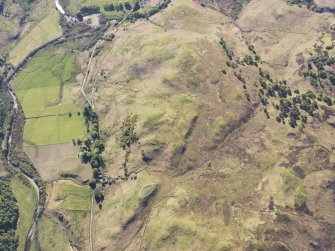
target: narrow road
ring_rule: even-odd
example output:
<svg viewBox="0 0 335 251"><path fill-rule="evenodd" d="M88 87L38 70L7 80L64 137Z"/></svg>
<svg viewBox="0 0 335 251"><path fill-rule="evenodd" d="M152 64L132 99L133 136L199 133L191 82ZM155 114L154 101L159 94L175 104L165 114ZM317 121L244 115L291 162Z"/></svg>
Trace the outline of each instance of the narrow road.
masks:
<svg viewBox="0 0 335 251"><path fill-rule="evenodd" d="M93 70L91 67L94 55L100 41L101 46L103 43L104 42L99 40L94 46L92 50L91 54L86 71L86 73L81 86L81 91L84 97L90 106L94 109L94 105L93 103L88 97L84 90L87 83L89 79L90 74ZM115 26L110 29L106 31L105 35L109 35L110 34L114 31L118 29L121 25L128 17L133 11L134 10L132 10L128 12L122 20L118 22Z"/></svg>
<svg viewBox="0 0 335 251"><path fill-rule="evenodd" d="M94 105L92 101L90 101L85 92L85 87L89 79L90 73L93 72L93 68L92 70L91 67L95 51L98 45L99 41L94 45L91 54L86 71L86 73L81 86L81 91L84 97L90 106L94 109ZM90 217L89 236L90 234L89 238L90 244L89 242L90 247L90 251L93 251L93 243L92 238L93 240L92 230L94 211L93 213L94 200L94 196L92 196L91 205ZM128 12L126 16L113 27L110 29L106 31L105 35L108 35L119 28L121 24L125 21L132 12L132 10ZM102 40L100 44L103 44Z"/></svg>
<svg viewBox="0 0 335 251"><path fill-rule="evenodd" d="M90 58L88 64L85 76L82 83L81 87L81 91L84 97L91 107L94 108L94 104L90 101L86 94L84 90L86 84L89 78L89 75L91 71L91 67L95 51L98 45L99 40L94 46L92 50Z"/></svg>
<svg viewBox="0 0 335 251"><path fill-rule="evenodd" d="M36 54L40 50L46 46L42 46L37 48L33 54L23 60L15 72L6 82L8 90L13 102L11 116L11 121L6 139L6 146L7 150L5 155L3 156L3 160L6 161L9 167L23 175L31 184L35 190L37 195L37 207L34 214L32 221L31 226L28 233L25 244L25 250L29 250L35 235L38 219L40 215L43 211L43 205L41 205L40 196L40 189L38 185L35 180L30 177L19 167L13 165L10 159L10 155L12 144L12 136L14 124L18 109L18 101L16 96L12 88L12 82L20 71L21 71L32 56ZM79 38L88 34L78 34L80 35L69 36L71 37L63 36L53 41L65 41L69 39ZM61 6L58 0L55 0L56 7L61 14L65 14L65 12Z"/></svg>
<svg viewBox="0 0 335 251"><path fill-rule="evenodd" d="M91 52L86 71L85 76L81 85L81 91L84 97L90 106L94 109L94 105L92 101L90 100L85 92L85 87L87 83L90 78L90 73L93 72L92 62L97 48L99 45L99 41L102 46L103 42L99 40L98 40L96 44L94 46ZM89 234L89 239L90 251L93 251L92 231L93 221L94 211L93 213L94 203L94 196L92 196L91 203L90 219ZM128 17L133 11L134 10L130 10L125 16L122 20L118 22L115 26L108 30L107 30L105 34L108 35L119 28L121 25ZM59 0L54 0L57 9L62 15L66 16L66 14L62 6L60 5Z"/></svg>
<svg viewBox="0 0 335 251"><path fill-rule="evenodd" d="M93 247L92 234L93 218L93 212L94 200L94 196L92 195L91 201L91 205L90 220L90 224L89 228L91 229L89 229L90 235L89 237L90 241L90 251L93 251Z"/></svg>
<svg viewBox="0 0 335 251"><path fill-rule="evenodd" d="M10 168L15 170L20 173L27 179L28 179L31 184L35 190L37 195L37 207L32 220L31 226L28 233L26 240L26 244L25 249L29 250L31 244L34 238L36 228L37 224L38 218L43 209L43 207L40 203L40 190L36 182L30 177L23 172L19 167L15 167L11 162L10 159L10 155L12 140L12 135L14 123L14 120L16 116L18 108L18 102L16 97L14 93L11 88L11 84L12 80L17 76L15 74L7 83L7 85L8 89L13 101L13 107L11 116L11 120L12 122L9 129L9 135L8 135L6 144L7 148L7 153L4 157L4 160L8 162L7 163Z"/></svg>
<svg viewBox="0 0 335 251"><path fill-rule="evenodd" d="M59 0L55 0L55 4L57 9L60 13L60 14L65 15L65 12L63 8L59 2Z"/></svg>

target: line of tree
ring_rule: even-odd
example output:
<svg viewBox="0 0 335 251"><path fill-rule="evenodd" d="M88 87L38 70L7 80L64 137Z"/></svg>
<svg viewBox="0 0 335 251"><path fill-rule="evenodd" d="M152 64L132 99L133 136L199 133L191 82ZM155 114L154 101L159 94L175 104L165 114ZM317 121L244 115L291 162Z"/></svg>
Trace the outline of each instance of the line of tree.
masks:
<svg viewBox="0 0 335 251"><path fill-rule="evenodd" d="M331 7L322 7L317 5L314 0L288 0L288 3L298 5L300 6L305 5L307 6L307 8L315 12L320 13L328 12L331 13L335 13L335 8Z"/></svg>
<svg viewBox="0 0 335 251"><path fill-rule="evenodd" d="M107 11L121 11L128 10L128 11L133 9L133 7L127 0L126 2L120 3L108 3L104 5L104 10ZM135 8L140 7L138 2L137 1L134 5Z"/></svg>
<svg viewBox="0 0 335 251"><path fill-rule="evenodd" d="M84 16L100 13L100 7L96 5L92 5L88 6L83 6L77 14L77 16L76 14L78 20L81 21L82 21Z"/></svg>
<svg viewBox="0 0 335 251"><path fill-rule="evenodd" d="M140 5L138 1L135 4L133 8L133 10L134 12L129 15L128 18L130 21L134 21L141 18L147 18L153 15L154 15L167 7L171 2L171 0L162 0L158 5L154 6L142 11L141 6ZM141 8L141 11L138 10L140 10Z"/></svg>
<svg viewBox="0 0 335 251"><path fill-rule="evenodd" d="M233 51L231 50L230 49L227 45L227 44L223 37L221 37L220 42L220 44L226 53L226 54L230 61L233 59L234 55Z"/></svg>
<svg viewBox="0 0 335 251"><path fill-rule="evenodd" d="M80 146L80 150L79 157L81 158L82 162L86 164L90 164L92 168L92 174L93 178L90 180L89 184L92 189L95 189L97 181L98 183L101 178L103 178L102 174L104 165L103 159L102 159L101 155L105 148L104 144L100 138L99 129L99 125L97 113L93 110L91 106L85 106L83 114L87 128L88 136L82 140L78 139L76 143Z"/></svg>
<svg viewBox="0 0 335 251"><path fill-rule="evenodd" d="M335 103L334 99L321 93L316 94L311 91L301 94L297 88L293 93L286 80L280 81L276 81L271 77L270 73L258 66L261 61L260 57L256 53L255 48L249 44L247 44L248 48L254 55L246 55L243 60L233 58L234 54L225 41L222 37L219 42L226 53L229 60L226 65L236 70L241 65L249 65L257 67L259 72L259 83L255 82L255 86L257 87L260 102L264 107L264 112L267 118L270 119L270 114L267 108L267 105L272 104L279 114L275 117L277 121L285 124L287 119L290 126L294 128L298 125L298 121L303 126L308 122L308 116L314 117L317 110L320 109L319 104L325 103L328 106L333 106ZM318 79L329 79L330 83L335 82L335 75L331 72L326 71L326 66L331 66L335 65L335 58L329 56L329 52L323 52L322 56L315 57L308 65L308 71L304 73L305 77L309 77L318 81L321 81ZM247 91L247 82L245 78L243 78L241 69L238 71L234 71L234 75L242 84L248 101L250 102L250 96ZM313 71L314 67L318 72Z"/></svg>
<svg viewBox="0 0 335 251"><path fill-rule="evenodd" d="M11 98L7 91L7 87L5 83L2 78L1 76L0 79L0 145L4 138L6 133L5 134L5 130L8 128L4 128L4 124L10 112L11 108Z"/></svg>

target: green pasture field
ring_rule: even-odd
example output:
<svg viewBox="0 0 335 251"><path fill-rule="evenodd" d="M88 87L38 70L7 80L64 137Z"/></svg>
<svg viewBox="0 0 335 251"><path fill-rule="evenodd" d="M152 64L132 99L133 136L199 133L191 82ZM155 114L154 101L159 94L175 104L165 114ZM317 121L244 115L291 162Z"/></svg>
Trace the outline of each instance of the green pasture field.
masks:
<svg viewBox="0 0 335 251"><path fill-rule="evenodd" d="M75 186L67 185L63 184L59 189L57 195L58 198L63 201L60 207L63 209L74 211L86 211L90 210L91 200L91 191L89 187L87 186Z"/></svg>
<svg viewBox="0 0 335 251"><path fill-rule="evenodd" d="M26 118L50 115L63 114L70 112L74 115L81 111L74 103L71 96L71 91L74 85L65 85L63 91L63 98L60 104L55 104L55 101L57 101L60 87L59 86L55 86L40 88L34 88L26 90L18 91L17 90L16 94L20 102L23 107Z"/></svg>
<svg viewBox="0 0 335 251"><path fill-rule="evenodd" d="M70 142L74 139L80 139L84 137L85 133L85 127L84 122L82 117L75 114L73 114L71 118L67 115L61 115L48 117L44 117L36 119L27 119L24 132L24 139L25 143L29 144L38 145L43 145L56 144Z"/></svg>
<svg viewBox="0 0 335 251"><path fill-rule="evenodd" d="M49 15L48 15L35 27L26 35L22 38L19 37L19 41L9 53L9 63L13 64L16 68L23 60L27 56L28 56L30 52L44 44L62 35L62 30L59 24L60 15L55 9L51 10Z"/></svg>
<svg viewBox="0 0 335 251"><path fill-rule="evenodd" d="M19 245L17 250L24 250L25 240L31 225L32 220L37 203L37 197L36 192L30 183L23 177L19 175L15 175L11 180L10 184L12 188L18 203L19 209L19 218L16 233L19 237Z"/></svg>
<svg viewBox="0 0 335 251"><path fill-rule="evenodd" d="M26 122L24 134L24 140L26 144L39 145L44 145L70 142L74 139L82 138L85 134L85 127L83 117L76 114L81 111L75 104L72 94L74 78L76 71L75 57L72 53L51 49L39 54L29 62L25 68L18 74L14 87L14 89L22 107L26 118Z"/></svg>
<svg viewBox="0 0 335 251"><path fill-rule="evenodd" d="M22 71L21 71L16 80L14 88L15 91L28 90L26 89L45 87L55 86L59 86L62 82L65 84L70 83L73 79L74 73L76 72L75 59L74 54L68 53L53 53L48 50L34 57Z"/></svg>
<svg viewBox="0 0 335 251"><path fill-rule="evenodd" d="M66 250L70 251L70 245L66 235L57 225L52 219L45 215L44 216L43 214L38 223L37 234L38 242L41 250L56 251L63 250L61 251L66 251Z"/></svg>

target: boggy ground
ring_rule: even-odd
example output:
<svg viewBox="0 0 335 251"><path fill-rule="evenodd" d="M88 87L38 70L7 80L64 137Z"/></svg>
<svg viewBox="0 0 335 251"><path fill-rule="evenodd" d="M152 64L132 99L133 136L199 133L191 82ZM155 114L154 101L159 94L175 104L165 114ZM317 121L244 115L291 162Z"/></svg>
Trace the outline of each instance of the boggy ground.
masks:
<svg viewBox="0 0 335 251"><path fill-rule="evenodd" d="M240 14L237 22L214 10L202 7L194 2L175 0L165 11L145 20L137 22L117 32L115 40L104 48L96 59L96 71L93 75L95 92L90 95L99 115L102 133L107 142L105 155L107 175L115 178L124 176L123 164L126 153L118 146L117 137L122 123L127 114L139 114L136 131L140 140L132 145L127 164L128 172L132 173L128 180L104 189L105 201L101 209L95 208L94 235L94 247L98 250L220 250L251 250L258 247L267 250L331 250L335 249L334 230L334 156L332 151L334 138L333 128L326 120L310 119L304 127L291 128L288 124L280 124L275 120L276 112L269 107L270 119L266 117L261 106L254 82L258 82L258 68L253 66L242 65L236 70L226 66L227 56L219 43L222 36L237 58L249 55L248 45L253 44L264 62L260 66L270 72L274 79L280 80L287 79L289 86L306 91L312 87L298 73L300 65L296 54L314 51L313 45L323 39L322 32L327 31L335 20L331 15L314 13L279 0L255 0L250 2ZM140 188L151 183L157 184L157 190L144 202L139 197ZM233 74L240 70L246 81L245 87ZM148 164L143 161L142 150L150 160ZM249 102L245 93L249 93Z"/></svg>

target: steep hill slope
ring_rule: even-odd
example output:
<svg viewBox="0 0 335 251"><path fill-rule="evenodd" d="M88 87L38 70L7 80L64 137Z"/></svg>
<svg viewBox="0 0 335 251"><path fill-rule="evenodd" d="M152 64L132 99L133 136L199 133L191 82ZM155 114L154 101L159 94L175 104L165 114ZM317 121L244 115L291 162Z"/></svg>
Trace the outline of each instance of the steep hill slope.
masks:
<svg viewBox="0 0 335 251"><path fill-rule="evenodd" d="M313 88L299 71L308 58L319 53L314 44L324 41L326 33L333 37L330 27L335 21L331 14L320 14L290 5L280 0L255 0L250 2L241 13L237 22L218 12L189 1L174 0L164 12L119 30L113 42L105 46L95 60L95 70L88 90L99 115L102 133L107 142L105 156L107 173L118 182L105 190L105 203L101 209L96 209L94 229L96 249L135 249L252 250L257 247L263 250L333 250L335 243L331 234L334 229L334 202L333 198L334 166L333 144L334 132L330 122L333 112L326 99L313 101L318 107L312 115L297 105L299 116L297 121L292 109L285 113L285 104L301 97L309 99L308 89L333 97L332 92ZM135 123L138 140L125 152L119 145L124 128L133 128ZM152 183L156 184L155 189L146 197L141 196L142 190ZM323 206L317 206L321 194ZM317 177L318 183L310 183ZM304 61L299 59L302 52Z"/></svg>
<svg viewBox="0 0 335 251"><path fill-rule="evenodd" d="M269 0L202 0L140 1L145 8L132 13L131 6L135 6L135 1L117 1L129 11L105 9L102 0L60 0L67 14L76 15L84 6L97 4L108 17L101 27L89 27L72 18L61 20L65 32L82 30L82 36L49 46L33 56L11 82L20 107L14 122L11 162L28 173L33 171L36 182L40 185L41 209L40 221L34 221L37 238L31 238L32 249L123 250L335 250L335 157L334 152L335 128L335 19L330 8L320 9L303 1ZM0 19L7 29L0 29L1 54L16 66L33 49L60 35L59 16L51 1L41 0L30 4L25 1L7 2L4 14ZM18 179L12 185L20 209L17 232L22 249L34 208L24 209L34 197L30 186L24 187ZM1 124L8 125L9 121L4 112ZM314 1L320 5L329 5L330 1ZM29 187L31 198L24 196ZM110 27L104 23L112 20Z"/></svg>

